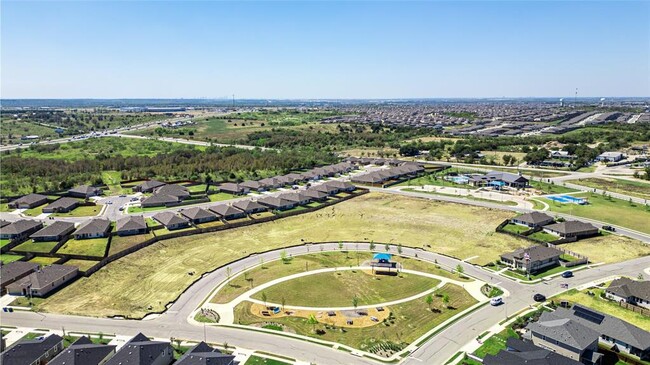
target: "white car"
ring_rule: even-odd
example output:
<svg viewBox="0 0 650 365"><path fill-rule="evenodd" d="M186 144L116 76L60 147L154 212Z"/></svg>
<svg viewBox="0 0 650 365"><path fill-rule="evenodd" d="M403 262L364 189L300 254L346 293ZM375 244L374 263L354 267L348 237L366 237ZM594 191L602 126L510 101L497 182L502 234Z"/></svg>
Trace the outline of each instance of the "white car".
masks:
<svg viewBox="0 0 650 365"><path fill-rule="evenodd" d="M490 299L490 305L495 306L497 306L503 304L503 300L502 297L495 297Z"/></svg>

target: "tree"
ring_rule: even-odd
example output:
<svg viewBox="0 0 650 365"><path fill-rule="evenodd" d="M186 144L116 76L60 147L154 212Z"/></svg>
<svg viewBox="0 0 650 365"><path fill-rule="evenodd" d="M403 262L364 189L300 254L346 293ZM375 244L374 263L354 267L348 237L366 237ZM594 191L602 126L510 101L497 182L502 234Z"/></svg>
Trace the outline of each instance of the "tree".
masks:
<svg viewBox="0 0 650 365"><path fill-rule="evenodd" d="M401 255L403 251L402 245L403 244L399 243L397 249L398 254L400 254Z"/></svg>
<svg viewBox="0 0 650 365"><path fill-rule="evenodd" d="M260 257L260 264L262 269L266 268L264 266L264 258L262 257Z"/></svg>
<svg viewBox="0 0 650 365"><path fill-rule="evenodd" d="M318 323L318 320L314 317L313 313L312 315L310 315L307 321L307 325L308 324L312 326L312 332L315 332L315 327Z"/></svg>
<svg viewBox="0 0 650 365"><path fill-rule="evenodd" d="M359 300L357 296L355 295L352 299L352 304L355 309L357 308Z"/></svg>
<svg viewBox="0 0 650 365"><path fill-rule="evenodd" d="M434 300L432 295L430 294L428 294L425 298L425 302L428 306L430 311L432 308L432 304Z"/></svg>
<svg viewBox="0 0 650 365"><path fill-rule="evenodd" d="M385 244L385 249L387 252L390 251L390 245L389 244Z"/></svg>
<svg viewBox="0 0 650 365"><path fill-rule="evenodd" d="M280 253L280 259L286 264L288 261L289 260L287 255L286 250L282 250Z"/></svg>
<svg viewBox="0 0 650 365"><path fill-rule="evenodd" d="M374 251L376 247L375 243L373 242L375 241L371 241L369 245L369 249L372 251Z"/></svg>
<svg viewBox="0 0 650 365"><path fill-rule="evenodd" d="M265 307L267 303L267 296L265 292L263 291L261 294L262 302L263 300Z"/></svg>
<svg viewBox="0 0 650 365"><path fill-rule="evenodd" d="M448 308L450 300L449 296L447 295L449 294L444 294L442 298L442 301L444 305Z"/></svg>
<svg viewBox="0 0 650 365"><path fill-rule="evenodd" d="M286 301L285 297L282 297L281 300L281 306L283 311L284 311L286 303Z"/></svg>
<svg viewBox="0 0 650 365"><path fill-rule="evenodd" d="M340 240L338 243L338 246L339 250L343 250L343 244Z"/></svg>
<svg viewBox="0 0 650 365"><path fill-rule="evenodd" d="M227 279L230 280L232 272L231 266L230 268L229 265L226 269Z"/></svg>
<svg viewBox="0 0 650 365"><path fill-rule="evenodd" d="M464 272L464 269L462 265L460 264L459 263L456 267L456 270L461 277Z"/></svg>

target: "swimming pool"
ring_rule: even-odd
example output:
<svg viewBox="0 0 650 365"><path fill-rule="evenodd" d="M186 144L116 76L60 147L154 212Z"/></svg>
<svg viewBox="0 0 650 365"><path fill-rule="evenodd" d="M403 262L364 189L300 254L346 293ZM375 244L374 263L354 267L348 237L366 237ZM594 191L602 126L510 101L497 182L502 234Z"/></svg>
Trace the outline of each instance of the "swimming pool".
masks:
<svg viewBox="0 0 650 365"><path fill-rule="evenodd" d="M587 200L584 198L575 197L568 195L557 195L553 196L548 196L549 199L555 201L562 203L570 203L583 205L587 203Z"/></svg>

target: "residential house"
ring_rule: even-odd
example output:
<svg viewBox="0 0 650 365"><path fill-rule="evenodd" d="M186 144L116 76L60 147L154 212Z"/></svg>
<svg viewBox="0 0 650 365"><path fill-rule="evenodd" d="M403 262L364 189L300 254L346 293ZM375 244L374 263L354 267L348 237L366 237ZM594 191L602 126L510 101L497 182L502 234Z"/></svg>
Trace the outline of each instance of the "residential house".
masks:
<svg viewBox="0 0 650 365"><path fill-rule="evenodd" d="M84 223L74 232L74 236L76 240L84 239L106 237L108 236L111 229L111 220L98 218L96 219L92 219Z"/></svg>
<svg viewBox="0 0 650 365"><path fill-rule="evenodd" d="M166 183L155 180L149 180L142 183L143 184L136 185L133 189L134 192L149 193L153 192L154 190L155 189L160 187L166 185Z"/></svg>
<svg viewBox="0 0 650 365"><path fill-rule="evenodd" d="M321 202L327 200L329 194L326 193L312 188L311 188L303 190L305 191L302 192L313 201L319 201Z"/></svg>
<svg viewBox="0 0 650 365"><path fill-rule="evenodd" d="M30 235L30 238L35 242L60 241L66 236L73 232L75 228L75 224L71 222L59 221L55 221L55 222Z"/></svg>
<svg viewBox="0 0 650 365"><path fill-rule="evenodd" d="M581 362L571 359L553 351L537 346L530 342L511 337L506 340L506 350L500 350L496 355L487 354L483 359L482 365L582 365Z"/></svg>
<svg viewBox="0 0 650 365"><path fill-rule="evenodd" d="M557 266L560 264L560 257L563 251L553 248L539 245L535 245L530 247L516 250L512 252L501 255L500 260L504 263L516 269L522 270L533 274L541 270Z"/></svg>
<svg viewBox="0 0 650 365"><path fill-rule="evenodd" d="M280 186L292 185L294 184L294 180L290 178L285 175L281 175L283 176L276 176L275 179L282 185Z"/></svg>
<svg viewBox="0 0 650 365"><path fill-rule="evenodd" d="M267 186L259 181L249 180L238 185L242 187L246 188L252 191L256 191L261 192L266 190Z"/></svg>
<svg viewBox="0 0 650 365"><path fill-rule="evenodd" d="M533 228L539 227L553 223L554 223L554 218L547 214L538 211L534 211L529 213L523 214L511 219L510 221L515 224Z"/></svg>
<svg viewBox="0 0 650 365"><path fill-rule="evenodd" d="M116 232L118 236L123 236L139 234L143 234L147 232L147 224L146 224L143 216L128 216L117 220L116 225Z"/></svg>
<svg viewBox="0 0 650 365"><path fill-rule="evenodd" d="M304 177L302 174L294 173L290 173L286 175L285 175L291 182L291 184L296 184L304 181Z"/></svg>
<svg viewBox="0 0 650 365"><path fill-rule="evenodd" d="M548 313L544 313L540 319L549 320L568 318L590 328L599 334L598 340L600 345L617 352L629 354L638 357L642 360L650 360L650 332L644 330L620 319L579 305L575 305L571 308L559 308L552 312Z"/></svg>
<svg viewBox="0 0 650 365"><path fill-rule="evenodd" d="M267 190L276 189L284 185L280 180L274 177L270 177L272 178L267 178L259 180L259 183L265 185Z"/></svg>
<svg viewBox="0 0 650 365"><path fill-rule="evenodd" d="M14 209L28 209L36 207L44 204L48 202L48 197L44 195L38 194L29 194L22 197L12 201L8 203L8 207Z"/></svg>
<svg viewBox="0 0 650 365"><path fill-rule="evenodd" d="M43 223L38 221L32 220L19 220L5 226L0 231L0 239L6 239L19 240L24 238L37 231L43 227Z"/></svg>
<svg viewBox="0 0 650 365"><path fill-rule="evenodd" d="M556 235L562 238L576 237L579 238L589 237L593 236L598 235L599 229L591 224L579 221L566 221L544 226L543 230L551 234Z"/></svg>
<svg viewBox="0 0 650 365"><path fill-rule="evenodd" d="M225 220L230 220L242 218L246 217L246 213L232 206L224 204L221 204L209 207L209 210L215 213L221 218Z"/></svg>
<svg viewBox="0 0 650 365"><path fill-rule="evenodd" d="M39 264L31 262L16 261L6 264L2 264L0 267L0 282L1 294L4 295L5 294L6 286L18 280L23 278L36 271L40 268Z"/></svg>
<svg viewBox="0 0 650 365"><path fill-rule="evenodd" d="M115 345L94 344L88 337L83 336L74 341L70 346L59 353L48 365L104 365L115 353Z"/></svg>
<svg viewBox="0 0 650 365"><path fill-rule="evenodd" d="M140 365L170 365L174 360L174 351L169 342L157 341L152 341L140 333L126 343L105 365L125 365L129 364Z"/></svg>
<svg viewBox="0 0 650 365"><path fill-rule="evenodd" d="M316 181L320 179L321 177L320 175L311 170L309 171L307 171L300 174L302 178L303 181Z"/></svg>
<svg viewBox="0 0 650 365"><path fill-rule="evenodd" d="M145 198L141 203L141 207L145 208L148 207L167 206L167 205L179 203L181 201L179 197L165 194L154 194Z"/></svg>
<svg viewBox="0 0 650 365"><path fill-rule="evenodd" d="M278 195L278 198L286 200L295 203L295 205L299 206L306 205L310 203L311 199L309 196L302 192L289 192L291 193L287 193Z"/></svg>
<svg viewBox="0 0 650 365"><path fill-rule="evenodd" d="M5 350L1 355L1 359L0 363L4 365L43 365L47 363L63 350L63 338L55 334L48 335L50 336L30 340L22 339L17 342Z"/></svg>
<svg viewBox="0 0 650 365"><path fill-rule="evenodd" d="M10 284L6 288L7 292L12 295L18 295L40 297L44 297L51 292L68 282L76 278L78 274L78 268L73 266L53 264L44 267L37 271Z"/></svg>
<svg viewBox="0 0 650 365"><path fill-rule="evenodd" d="M103 191L99 188L86 185L81 185L68 190L68 196L87 199L91 197L96 196L102 195Z"/></svg>
<svg viewBox="0 0 650 365"><path fill-rule="evenodd" d="M381 184L388 179L377 172L370 172L372 173L368 173L355 176L351 178L351 181L357 183L374 185Z"/></svg>
<svg viewBox="0 0 650 365"><path fill-rule="evenodd" d="M211 347L204 342L201 342L187 351L184 355L180 357L174 365L237 365L240 363L235 360L235 356L228 354L221 353L220 351Z"/></svg>
<svg viewBox="0 0 650 365"><path fill-rule="evenodd" d="M650 309L650 281L636 281L626 277L622 277L613 281L612 281L606 290L606 298L620 302L624 302Z"/></svg>
<svg viewBox="0 0 650 365"><path fill-rule="evenodd" d="M598 353L598 339L600 335L598 332L576 321L569 318L557 318L547 313L543 313L537 322L530 323L525 327L529 331L527 335L536 346L548 349L571 359L587 365L600 364L601 360L602 354Z"/></svg>
<svg viewBox="0 0 650 365"><path fill-rule="evenodd" d="M159 222L163 225L169 230L174 230L179 229L186 228L190 226L190 221L186 218L178 215L173 212L165 211L167 212L161 212L154 215L152 218Z"/></svg>
<svg viewBox="0 0 650 365"><path fill-rule="evenodd" d="M66 197L62 197L64 198L60 198L44 207L42 210L43 213L62 213L69 212L73 210L79 206L79 200L74 198Z"/></svg>
<svg viewBox="0 0 650 365"><path fill-rule="evenodd" d="M219 191L235 195L244 195L249 193L250 189L239 184L233 183L224 183L220 185L219 186Z"/></svg>
<svg viewBox="0 0 650 365"><path fill-rule="evenodd" d="M241 201L233 202L232 206L240 210L245 212L247 214L252 214L266 211L267 207L256 202L251 200L239 200Z"/></svg>
<svg viewBox="0 0 650 365"><path fill-rule="evenodd" d="M169 184L156 188L154 191L154 196L159 194L176 197L179 200L183 200L187 198L191 195L189 191L186 187L176 184Z"/></svg>
<svg viewBox="0 0 650 365"><path fill-rule="evenodd" d="M295 202L277 197L272 196L268 196L258 200L258 204L259 203L273 210L286 210L294 208L297 204Z"/></svg>
<svg viewBox="0 0 650 365"><path fill-rule="evenodd" d="M311 189L325 193L329 195L334 195L338 193L339 189L335 186L331 185L327 183L323 183L323 184L313 186L309 189Z"/></svg>
<svg viewBox="0 0 650 365"><path fill-rule="evenodd" d="M556 150L554 151L550 151L549 153L549 157L559 159L574 159L576 155L572 155L568 153L570 152L560 150Z"/></svg>
<svg viewBox="0 0 650 365"><path fill-rule="evenodd" d="M336 180L330 180L332 181L327 181L324 185L337 189L337 193L340 192L353 192L356 188L354 185L348 182Z"/></svg>
<svg viewBox="0 0 650 365"><path fill-rule="evenodd" d="M218 220L218 216L208 210L202 208L196 207L191 208L180 210L180 214L184 216L188 219L193 223L196 224L208 222Z"/></svg>
<svg viewBox="0 0 650 365"><path fill-rule="evenodd" d="M11 224L11 222L3 220L0 220L0 228L4 227L10 224Z"/></svg>

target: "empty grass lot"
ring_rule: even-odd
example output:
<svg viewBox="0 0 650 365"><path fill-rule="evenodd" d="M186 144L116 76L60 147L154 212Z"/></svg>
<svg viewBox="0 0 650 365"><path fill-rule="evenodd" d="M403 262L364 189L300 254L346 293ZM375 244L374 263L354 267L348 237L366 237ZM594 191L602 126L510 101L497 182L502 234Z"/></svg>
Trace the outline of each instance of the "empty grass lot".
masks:
<svg viewBox="0 0 650 365"><path fill-rule="evenodd" d="M143 242L154 237L150 232L145 234L134 235L128 236L112 236L109 251L109 256L131 247Z"/></svg>
<svg viewBox="0 0 650 365"><path fill-rule="evenodd" d="M101 206L94 205L96 206L80 206L69 212L65 213L52 213L51 216L60 217L81 217L96 216L101 211Z"/></svg>
<svg viewBox="0 0 650 365"><path fill-rule="evenodd" d="M69 239L56 253L63 254L70 254L90 256L103 258L105 256L106 248L108 244L108 238L94 238L90 239L83 239L79 240L73 239Z"/></svg>
<svg viewBox="0 0 650 365"><path fill-rule="evenodd" d="M99 261L73 259L67 261L63 264L67 265L74 266L78 267L80 271L85 271L99 262Z"/></svg>
<svg viewBox="0 0 650 365"><path fill-rule="evenodd" d="M550 211L566 213L573 215L597 220L629 228L646 233L650 233L650 225L647 224L650 220L650 212L645 206L617 199L604 197L599 194L587 193L576 196L587 198L589 203L585 205L569 204L564 204L544 198L539 198L549 204Z"/></svg>
<svg viewBox="0 0 650 365"><path fill-rule="evenodd" d="M52 264L61 259L57 257L44 257L38 256L33 258L28 262L37 263L43 266L51 265Z"/></svg>
<svg viewBox="0 0 650 365"><path fill-rule="evenodd" d="M8 254L1 254L0 257L0 261L4 264L6 264L12 262L17 261L23 258L24 257L20 255Z"/></svg>
<svg viewBox="0 0 650 365"><path fill-rule="evenodd" d="M556 303L562 300L566 300L573 304L580 304L585 306L621 319L650 332L650 321L647 316L632 311L620 306L616 303L607 299L601 298L600 293L604 290L600 289L591 289L591 291L597 295L592 296L588 295L587 291L580 291L573 289L567 292L552 298Z"/></svg>
<svg viewBox="0 0 650 365"><path fill-rule="evenodd" d="M460 287L452 284L447 284L438 291L440 295L447 294L450 300L448 309L442 302L441 297L435 296L432 308L441 311L437 312L430 311L427 304L421 298L385 308L392 312L395 318L394 323L388 327L380 323L374 326L359 328L347 328L345 333L335 330L326 330L324 335L313 334L311 325L307 323L307 319L286 317L273 319L274 322L287 326L299 334L340 343L364 350L381 341L390 341L396 343L411 343L431 329L476 303L475 299ZM235 308L235 322L245 324L268 322L268 318L261 318L254 315L250 312L250 302L243 302ZM316 329L323 328L323 324L317 324Z"/></svg>
<svg viewBox="0 0 650 365"><path fill-rule="evenodd" d="M650 199L650 183L638 181L634 181L611 178L585 178L587 179L572 180L568 182L584 186L627 195L637 197L644 199Z"/></svg>
<svg viewBox="0 0 650 365"><path fill-rule="evenodd" d="M582 254L588 257L591 262L596 263L608 263L619 262L636 258L650 255L650 246L636 240L613 234L598 236L571 243L562 244L562 248Z"/></svg>
<svg viewBox="0 0 650 365"><path fill-rule="evenodd" d="M30 240L19 245L13 248L13 251L22 252L28 252L49 253L56 246L58 242L34 242Z"/></svg>
<svg viewBox="0 0 650 365"><path fill-rule="evenodd" d="M401 242L406 246L421 247L426 244L431 245L430 250L465 259L476 256L469 262L483 264L496 260L500 254L527 245L523 240L494 232L494 228L505 219L512 217L511 213L498 210L377 193L364 195L318 211L243 228L162 241L127 256L106 266L88 278L82 278L49 298L40 310L100 316L114 314L145 315L150 304L154 312L162 310L167 302L172 301L201 274L254 252L260 252L306 241L338 241L373 240L377 242ZM118 237L111 242L111 254L116 249ZM142 284L137 286L131 285L134 281ZM191 271L196 272L192 277L187 273Z"/></svg>
<svg viewBox="0 0 650 365"><path fill-rule="evenodd" d="M263 291L267 296L269 302L280 304L283 297L288 305L316 307L352 307L352 300L356 295L359 305L372 305L400 299L415 295L433 288L441 282L435 279L413 274L401 274L397 276L378 275L374 276L359 270L351 271L344 271L323 273L305 276L271 286ZM262 300L262 291L252 295L254 299Z"/></svg>
<svg viewBox="0 0 650 365"><path fill-rule="evenodd" d="M112 195L118 195L123 193L123 189L120 184L121 180L121 172L117 171L103 171L101 174L102 180L105 185L107 185Z"/></svg>
<svg viewBox="0 0 650 365"><path fill-rule="evenodd" d="M529 185L536 189L541 191L541 194L560 194L578 192L578 190L573 189L565 187L561 185L563 183L553 184L536 180L532 181L529 181Z"/></svg>
<svg viewBox="0 0 650 365"><path fill-rule="evenodd" d="M239 275L233 279L226 285L212 298L211 303L228 303L251 288L251 285L257 286L275 279L307 271L327 268L356 266L372 258L372 253L366 252L349 251L351 252L324 252L295 256L285 263L280 260L266 262L262 265L248 271L247 276ZM415 259L393 255L392 260L401 263L405 269L420 271L462 281L471 281L471 279L452 274L447 270L427 262ZM355 248L350 244L344 248Z"/></svg>

